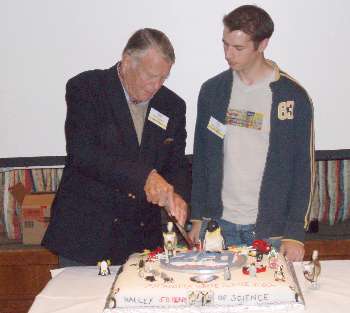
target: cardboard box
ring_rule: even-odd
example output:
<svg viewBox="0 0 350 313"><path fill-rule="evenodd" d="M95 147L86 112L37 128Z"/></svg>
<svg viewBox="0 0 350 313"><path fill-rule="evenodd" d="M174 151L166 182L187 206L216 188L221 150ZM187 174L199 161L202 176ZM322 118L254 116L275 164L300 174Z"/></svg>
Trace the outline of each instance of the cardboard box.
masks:
<svg viewBox="0 0 350 313"><path fill-rule="evenodd" d="M51 206L55 196L55 193L33 193L25 195L22 205L22 232L23 244L40 244L48 226L50 220L50 216Z"/></svg>

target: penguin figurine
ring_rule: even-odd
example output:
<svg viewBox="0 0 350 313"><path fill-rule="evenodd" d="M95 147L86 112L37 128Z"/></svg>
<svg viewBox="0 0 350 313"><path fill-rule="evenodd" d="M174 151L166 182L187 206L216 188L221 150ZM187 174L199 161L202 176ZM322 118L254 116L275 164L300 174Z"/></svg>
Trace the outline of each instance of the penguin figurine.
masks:
<svg viewBox="0 0 350 313"><path fill-rule="evenodd" d="M167 224L167 232L163 232L164 246L164 250L166 258L166 262L169 263L169 259L173 256L176 256L177 238L176 234L173 228L173 223L169 221Z"/></svg>
<svg viewBox="0 0 350 313"><path fill-rule="evenodd" d="M98 262L99 271L98 275L105 276L106 276L111 274L110 270L110 266L111 264L110 260L103 260Z"/></svg>
<svg viewBox="0 0 350 313"><path fill-rule="evenodd" d="M203 246L204 251L213 252L221 252L224 248L225 250L225 243L224 239L222 235L221 229L218 223L214 220L210 220L207 225L207 229L206 229L204 241Z"/></svg>

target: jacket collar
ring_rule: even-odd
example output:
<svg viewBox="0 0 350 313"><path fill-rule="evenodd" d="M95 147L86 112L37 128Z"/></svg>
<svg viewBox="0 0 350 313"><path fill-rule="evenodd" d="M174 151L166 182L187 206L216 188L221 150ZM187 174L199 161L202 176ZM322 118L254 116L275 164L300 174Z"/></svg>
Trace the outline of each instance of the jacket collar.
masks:
<svg viewBox="0 0 350 313"><path fill-rule="evenodd" d="M107 70L107 79L105 88L106 92L107 102L111 105L113 114L115 118L121 126L119 130L123 133L123 137L126 138L125 144L128 145L132 152L137 152L139 148L136 132L133 126L133 123L131 115L122 85L117 72L117 65L115 65Z"/></svg>

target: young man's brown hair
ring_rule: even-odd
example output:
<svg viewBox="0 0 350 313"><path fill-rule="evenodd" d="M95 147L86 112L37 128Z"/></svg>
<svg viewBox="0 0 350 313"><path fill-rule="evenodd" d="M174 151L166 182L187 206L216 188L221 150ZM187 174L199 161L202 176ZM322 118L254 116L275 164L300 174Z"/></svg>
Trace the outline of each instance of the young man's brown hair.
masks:
<svg viewBox="0 0 350 313"><path fill-rule="evenodd" d="M257 6L253 5L243 5L234 10L228 14L224 16L223 20L224 26L228 28L231 31L240 30L249 35L254 43L255 47L257 48L260 42L266 38L270 38L273 33L274 29L274 24L269 14L265 11Z"/></svg>

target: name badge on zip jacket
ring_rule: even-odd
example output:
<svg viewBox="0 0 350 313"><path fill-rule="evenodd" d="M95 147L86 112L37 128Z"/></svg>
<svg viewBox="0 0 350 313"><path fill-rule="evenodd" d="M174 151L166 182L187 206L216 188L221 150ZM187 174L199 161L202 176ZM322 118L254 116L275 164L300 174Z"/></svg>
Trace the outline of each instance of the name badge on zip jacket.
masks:
<svg viewBox="0 0 350 313"><path fill-rule="evenodd" d="M226 125L225 125L213 117L211 117L208 124L207 128L213 133L222 139L224 139L225 134L226 130Z"/></svg>

